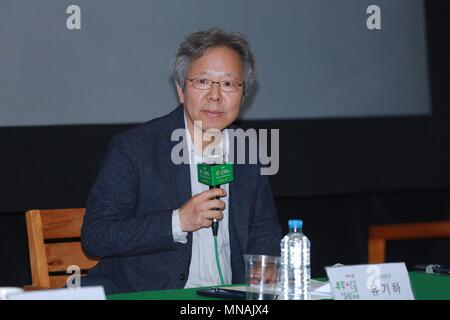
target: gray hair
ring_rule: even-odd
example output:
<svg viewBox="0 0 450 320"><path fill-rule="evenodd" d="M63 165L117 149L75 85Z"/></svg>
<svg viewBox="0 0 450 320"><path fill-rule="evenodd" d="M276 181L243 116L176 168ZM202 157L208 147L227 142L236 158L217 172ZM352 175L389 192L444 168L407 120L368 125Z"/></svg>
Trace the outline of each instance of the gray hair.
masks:
<svg viewBox="0 0 450 320"><path fill-rule="evenodd" d="M181 44L176 54L175 60L173 64L173 76L177 84L185 91L186 81L187 74L193 61L201 57L210 49L218 47L226 47L232 49L240 56L244 74L244 94L246 97L250 95L256 81L256 65L255 58L250 49L249 43L242 34L234 33L229 33L217 28L212 28L208 30L202 30L188 35Z"/></svg>

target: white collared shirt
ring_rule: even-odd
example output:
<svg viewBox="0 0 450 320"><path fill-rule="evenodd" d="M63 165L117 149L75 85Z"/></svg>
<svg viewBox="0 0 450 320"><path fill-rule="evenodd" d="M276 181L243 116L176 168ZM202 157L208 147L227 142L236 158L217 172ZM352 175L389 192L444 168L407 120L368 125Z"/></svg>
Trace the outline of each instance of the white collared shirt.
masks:
<svg viewBox="0 0 450 320"><path fill-rule="evenodd" d="M192 245L192 253L188 279L184 288L221 285L221 283L215 257L214 240L211 228L202 228L193 232ZM220 187L225 189L227 196L220 198L227 205L223 211L223 218L219 223L219 227L217 239L220 264L225 284L231 284L232 277L230 257L230 251L229 230L228 226L229 216L228 208L229 200L229 183ZM194 146L186 122L186 115L184 114L186 132L186 136L189 153L190 175L192 196L196 195L209 189L209 187L198 182L197 177L197 163L203 163L203 158L195 152ZM182 232L179 217L179 209L173 211L172 220L172 229L174 241L182 243L187 243L187 232ZM229 147L227 130L222 131L222 137L225 142L225 150Z"/></svg>

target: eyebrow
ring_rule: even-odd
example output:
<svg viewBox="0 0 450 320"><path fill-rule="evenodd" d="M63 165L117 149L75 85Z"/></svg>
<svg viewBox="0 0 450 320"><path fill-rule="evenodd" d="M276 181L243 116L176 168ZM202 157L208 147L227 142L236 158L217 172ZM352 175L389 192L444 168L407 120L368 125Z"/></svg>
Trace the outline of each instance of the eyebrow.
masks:
<svg viewBox="0 0 450 320"><path fill-rule="evenodd" d="M212 72L207 71L203 71L199 73L197 74L199 75L212 75ZM225 76L232 77L234 76L232 74L227 72L227 73L222 74Z"/></svg>

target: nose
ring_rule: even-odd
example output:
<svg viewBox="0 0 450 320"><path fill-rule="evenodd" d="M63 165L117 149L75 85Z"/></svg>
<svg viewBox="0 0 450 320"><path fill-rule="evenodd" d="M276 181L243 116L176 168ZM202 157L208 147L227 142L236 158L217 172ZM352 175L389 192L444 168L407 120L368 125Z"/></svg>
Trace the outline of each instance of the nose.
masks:
<svg viewBox="0 0 450 320"><path fill-rule="evenodd" d="M222 98L221 94L220 85L219 83L213 83L208 93L208 100L212 102L220 102Z"/></svg>

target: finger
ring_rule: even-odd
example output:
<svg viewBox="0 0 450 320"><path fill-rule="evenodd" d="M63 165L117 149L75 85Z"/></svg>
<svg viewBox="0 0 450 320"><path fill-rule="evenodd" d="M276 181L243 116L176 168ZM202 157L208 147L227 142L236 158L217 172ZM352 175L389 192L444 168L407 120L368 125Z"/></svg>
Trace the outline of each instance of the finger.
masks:
<svg viewBox="0 0 450 320"><path fill-rule="evenodd" d="M219 188L215 188L203 192L198 195L200 199L204 201L207 200L213 199L213 198L222 196L226 196L226 193L224 189Z"/></svg>
<svg viewBox="0 0 450 320"><path fill-rule="evenodd" d="M215 188L213 189L207 190L210 191L209 199L213 199L214 198L226 196L226 191L224 189L220 188Z"/></svg>
<svg viewBox="0 0 450 320"><path fill-rule="evenodd" d="M225 210L226 205L224 201L215 199L216 200L212 200L208 201L206 205L207 209Z"/></svg>
<svg viewBox="0 0 450 320"><path fill-rule="evenodd" d="M202 216L203 215L202 213L213 210L217 210L221 211L225 209L226 205L224 201L218 200L214 199L216 200L208 200L204 202L198 203L196 206L198 214L199 212Z"/></svg>
<svg viewBox="0 0 450 320"><path fill-rule="evenodd" d="M208 210L203 216L203 218L209 219L211 221L212 219L216 219L220 221L223 219L223 213L222 211L214 210Z"/></svg>

